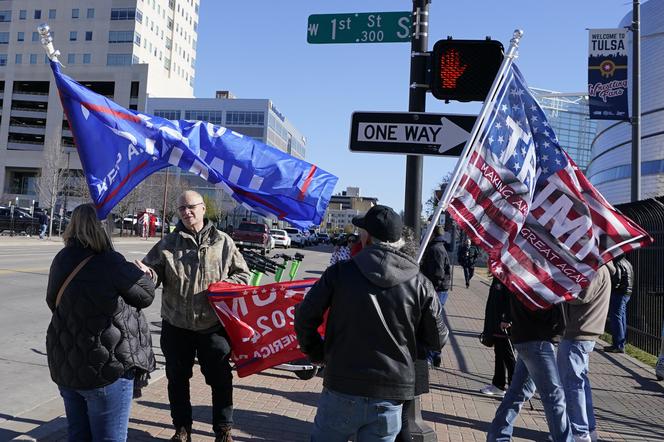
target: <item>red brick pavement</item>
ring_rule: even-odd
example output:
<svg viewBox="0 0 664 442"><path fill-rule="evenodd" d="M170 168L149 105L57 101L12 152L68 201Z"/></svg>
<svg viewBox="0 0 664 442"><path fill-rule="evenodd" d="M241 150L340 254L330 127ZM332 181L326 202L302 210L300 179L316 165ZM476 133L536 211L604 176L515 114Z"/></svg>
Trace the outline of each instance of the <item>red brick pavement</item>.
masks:
<svg viewBox="0 0 664 442"><path fill-rule="evenodd" d="M477 391L491 380L493 368L493 351L480 344L476 336L481 327L489 281L477 276L469 289L462 288L459 279L446 304L447 321L452 331L450 343L444 350L442 367L431 371L431 392L422 397L423 418L435 429L439 441L482 441L499 401L482 395ZM655 381L652 371L624 355L606 354L597 350L591 357L591 373L600 440L664 440L664 387ZM322 386L320 377L305 382L285 371L269 370L264 373L235 381L234 399L236 407L234 437L236 441L306 441L315 415L318 396ZM166 390L166 380L162 377L151 384L134 404L130 422L129 441L165 440L172 435ZM192 394L194 410L194 441L212 441L210 391L197 372L192 381ZM527 404L518 418L514 435L516 441L533 440L546 440L547 434L541 403L534 398L532 411ZM57 441L65 440L66 432L62 429L41 440Z"/></svg>

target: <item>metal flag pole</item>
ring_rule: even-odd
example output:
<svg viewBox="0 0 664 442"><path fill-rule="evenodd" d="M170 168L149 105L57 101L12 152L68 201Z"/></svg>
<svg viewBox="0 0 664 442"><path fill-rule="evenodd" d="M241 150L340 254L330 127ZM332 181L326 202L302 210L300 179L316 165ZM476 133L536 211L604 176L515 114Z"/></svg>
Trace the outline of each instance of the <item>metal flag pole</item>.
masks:
<svg viewBox="0 0 664 442"><path fill-rule="evenodd" d="M417 263L421 260L428 243L439 218L442 212L447 209L461 177L472 154L479 146L477 138L483 133L487 123L487 115L492 109L497 93L502 86L504 82L509 68L517 56L518 47L523 34L522 30L516 29L513 34L508 50L491 87L487 95L484 106L480 112L462 152L453 172L452 177L439 201L433 214L430 223L424 236L421 241L417 256Z"/></svg>
<svg viewBox="0 0 664 442"><path fill-rule="evenodd" d="M60 51L53 48L53 39L51 34L49 24L43 23L37 27L38 32L41 37L40 40L41 44L46 52L49 59L54 62L59 63L58 56L60 55Z"/></svg>

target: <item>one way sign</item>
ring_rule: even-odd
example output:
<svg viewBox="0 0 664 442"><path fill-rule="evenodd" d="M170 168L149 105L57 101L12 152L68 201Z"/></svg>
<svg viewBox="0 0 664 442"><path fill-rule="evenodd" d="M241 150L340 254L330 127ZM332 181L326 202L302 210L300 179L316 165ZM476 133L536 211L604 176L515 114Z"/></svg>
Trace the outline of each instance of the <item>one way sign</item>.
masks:
<svg viewBox="0 0 664 442"><path fill-rule="evenodd" d="M476 116L421 113L363 112L353 112L349 147L351 151L366 152L401 153L405 154L459 156L476 120Z"/></svg>

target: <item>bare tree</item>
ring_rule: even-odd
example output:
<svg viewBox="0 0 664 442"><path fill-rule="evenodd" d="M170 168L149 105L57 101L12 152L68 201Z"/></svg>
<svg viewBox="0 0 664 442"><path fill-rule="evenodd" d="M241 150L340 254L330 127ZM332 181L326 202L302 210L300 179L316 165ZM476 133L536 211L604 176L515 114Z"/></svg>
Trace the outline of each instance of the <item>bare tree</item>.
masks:
<svg viewBox="0 0 664 442"><path fill-rule="evenodd" d="M452 172L450 172L444 176L438 184L436 188L432 189L430 198L425 202L425 212L428 219L433 213L444 191L452 176Z"/></svg>
<svg viewBox="0 0 664 442"><path fill-rule="evenodd" d="M36 186L41 206L49 210L50 215L49 220L49 236L52 236L53 220L53 214L58 198L62 193L66 185L67 170L64 163L66 155L59 142L50 142L44 145L44 163L36 182Z"/></svg>

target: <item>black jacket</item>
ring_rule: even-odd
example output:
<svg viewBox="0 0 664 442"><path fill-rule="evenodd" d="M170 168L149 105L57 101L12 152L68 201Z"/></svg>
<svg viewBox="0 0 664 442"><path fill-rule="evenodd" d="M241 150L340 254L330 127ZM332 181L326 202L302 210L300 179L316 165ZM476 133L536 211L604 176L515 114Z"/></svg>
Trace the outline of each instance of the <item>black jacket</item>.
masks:
<svg viewBox="0 0 664 442"><path fill-rule="evenodd" d="M500 329L500 322L511 323L510 310L510 297L512 296L505 286L495 277L490 288L485 309L485 315L483 331L484 335L494 338L503 338L509 336Z"/></svg>
<svg viewBox="0 0 664 442"><path fill-rule="evenodd" d="M561 304L556 304L546 310L538 310L534 311L527 308L522 302L517 299L516 295L511 294L510 299L510 314L512 321L511 334L513 343L523 343L533 341L540 341L559 342L565 329L565 322Z"/></svg>
<svg viewBox="0 0 664 442"><path fill-rule="evenodd" d="M431 241L422 259L421 267L421 271L433 284L436 291L448 291L450 287L451 276L450 271L450 261L445 247L445 243L441 237L437 237Z"/></svg>
<svg viewBox="0 0 664 442"><path fill-rule="evenodd" d="M101 387L112 383L132 368L153 371L155 363L148 323L141 309L149 306L153 302L155 286L134 264L127 262L121 254L111 251L95 255L70 282L63 294L59 306L55 306L57 294L65 280L78 264L93 252L89 249L78 246L67 246L56 255L50 269L46 301L53 314L47 331L46 344L49 368L53 381L60 386L76 389L88 389Z"/></svg>
<svg viewBox="0 0 664 442"><path fill-rule="evenodd" d="M463 267L474 267L477 259L479 256L479 252L476 246L472 245L468 247L464 245L459 249L458 256L458 260L459 264Z"/></svg>
<svg viewBox="0 0 664 442"><path fill-rule="evenodd" d="M296 311L295 329L302 350L315 362L326 362L324 385L332 390L347 394L394 400L413 399L415 378L414 362L417 356L417 343L431 350L440 350L446 342L448 331L442 320L442 308L430 281L420 273L417 263L410 256L385 246L374 245L364 249L350 261L343 261L329 267L308 293ZM324 341L316 331L329 307Z"/></svg>

